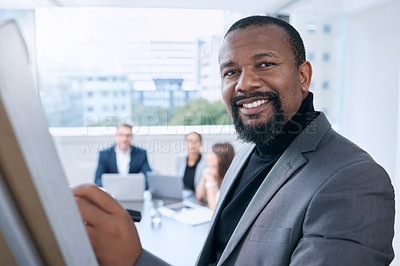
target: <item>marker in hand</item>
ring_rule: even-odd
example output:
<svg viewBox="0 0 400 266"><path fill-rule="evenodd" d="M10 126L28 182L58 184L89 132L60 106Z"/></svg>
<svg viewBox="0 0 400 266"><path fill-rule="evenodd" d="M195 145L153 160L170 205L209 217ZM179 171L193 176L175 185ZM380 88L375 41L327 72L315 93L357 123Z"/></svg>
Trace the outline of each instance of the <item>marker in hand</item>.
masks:
<svg viewBox="0 0 400 266"><path fill-rule="evenodd" d="M138 211L133 210L129 209L126 209L126 210L129 214L134 222L140 222L141 218L141 213Z"/></svg>

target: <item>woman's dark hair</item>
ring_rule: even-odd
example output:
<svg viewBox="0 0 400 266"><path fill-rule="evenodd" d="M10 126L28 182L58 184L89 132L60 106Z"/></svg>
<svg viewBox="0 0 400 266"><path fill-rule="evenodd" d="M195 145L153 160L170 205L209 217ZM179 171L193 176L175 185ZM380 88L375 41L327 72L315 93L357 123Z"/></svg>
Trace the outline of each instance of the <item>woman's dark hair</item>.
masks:
<svg viewBox="0 0 400 266"><path fill-rule="evenodd" d="M222 180L224 177L233 159L235 154L233 146L229 143L228 142L224 142L222 143L217 143L212 146L212 151L216 154L219 159L218 168L218 177L219 187L221 184Z"/></svg>

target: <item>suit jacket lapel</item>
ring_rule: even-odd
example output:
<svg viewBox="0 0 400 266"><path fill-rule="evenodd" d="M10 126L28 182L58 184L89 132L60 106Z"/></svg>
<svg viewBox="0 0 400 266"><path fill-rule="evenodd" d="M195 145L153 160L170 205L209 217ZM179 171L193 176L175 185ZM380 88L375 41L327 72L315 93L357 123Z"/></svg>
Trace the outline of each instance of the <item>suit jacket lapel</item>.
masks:
<svg viewBox="0 0 400 266"><path fill-rule="evenodd" d="M131 147L130 158L131 156L129 167L129 173L132 173L134 168L134 165L136 161L134 158L135 153L134 152L132 145Z"/></svg>
<svg viewBox="0 0 400 266"><path fill-rule="evenodd" d="M215 210L216 215L215 216L219 215L220 210L223 205L223 203L226 199L226 197L232 188L233 184L236 180L244 165L246 161L249 157L253 151L255 147L255 145L251 145L249 146L248 146L246 151L244 151L241 155L234 158L235 163L234 161L232 164L232 168L230 168L226 174L222 184L221 187L220 194L219 196L221 200L218 203Z"/></svg>
<svg viewBox="0 0 400 266"><path fill-rule="evenodd" d="M114 173L118 173L118 169L116 159L115 145L111 150L111 159L110 157L111 168Z"/></svg>
<svg viewBox="0 0 400 266"><path fill-rule="evenodd" d="M212 241L214 240L215 220L218 220L221 212L221 209L231 188L243 166L247 159L250 155L255 147L255 145L250 145L242 149L246 149L239 153L235 156L230 168L228 170L222 183L218 202L211 221L211 226L207 237L205 242L204 242L202 250L197 260L196 265L204 265L208 264L207 258L208 259L212 251L211 249L213 245Z"/></svg>
<svg viewBox="0 0 400 266"><path fill-rule="evenodd" d="M331 126L324 114L320 113L318 117L307 126L291 144L274 166L263 182L246 209L242 217L232 235L217 265L222 265L240 242L245 233L247 232L258 215L268 203L274 195L295 172L298 168L308 162L302 154L316 149L322 138L331 127ZM211 252L212 243L214 236L215 224L219 217L224 202L228 193L230 192L232 185L237 178L244 164L249 157L255 146L250 144L244 151L235 156L234 160L224 179L220 193L220 197L212 219L209 234L203 246L203 249L197 261L196 265L204 265L209 263L206 260Z"/></svg>
<svg viewBox="0 0 400 266"><path fill-rule="evenodd" d="M219 261L218 265L221 265L229 256L240 241L241 239L251 226L258 215L268 203L274 195L292 174L300 167L307 162L305 159L296 147L292 147L292 149L285 152L280 158L271 170L259 188L243 214L244 219L241 219L235 229Z"/></svg>

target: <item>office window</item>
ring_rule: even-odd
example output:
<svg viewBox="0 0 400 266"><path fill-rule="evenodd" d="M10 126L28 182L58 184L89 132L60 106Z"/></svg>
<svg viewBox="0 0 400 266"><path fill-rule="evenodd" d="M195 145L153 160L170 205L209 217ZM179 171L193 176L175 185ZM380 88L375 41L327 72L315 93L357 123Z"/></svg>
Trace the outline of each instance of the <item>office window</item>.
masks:
<svg viewBox="0 0 400 266"><path fill-rule="evenodd" d="M215 117L214 121L229 121L220 94L220 77L218 71L218 50L224 34L224 27L232 18L228 12L213 10L170 10L123 8L114 9L82 8L37 8L35 12L35 23L36 55L40 95L51 126L87 126L87 114L90 104L97 113L98 126L104 125L108 112L115 110L114 103L110 104L110 99L116 99L117 111L139 118L149 114L158 117L159 125L183 125L177 117L185 115L186 111L196 106L198 115L203 112ZM307 60L311 60L316 70L323 68L317 64L332 61L340 52L331 49L336 49L328 38L341 36L333 36L333 28L340 28L337 21L318 14L300 14L291 15L289 21L301 32L307 51ZM331 91L339 90L333 84L323 85L322 80L330 80L338 75L336 70L329 73L316 71L313 75L313 87L328 86ZM139 126L147 126L146 121L136 121ZM202 118L198 118L194 124L203 124Z"/></svg>
<svg viewBox="0 0 400 266"><path fill-rule="evenodd" d="M109 111L121 111L121 105L124 111L121 118L129 114L133 117L143 117L149 114L159 117L159 125L167 125L171 121L178 121L172 117L182 115L177 113L186 111L178 108L188 103L192 105L199 104L198 108L203 108L201 99L206 99L208 103L219 102L215 110L209 110L210 114L220 114L227 117L226 112L219 112L225 109L219 95L213 91L206 91L202 88L211 86L217 89L220 85L219 74L212 75L201 78L200 73L218 70L217 54L224 29L224 12L220 10L192 10L120 8L116 9L82 8L37 8L36 13L36 33L38 56L38 76L41 81L40 86L43 95L52 95L48 92L62 87L64 94L80 93L86 96L64 105L64 112L54 112L57 106L54 98L49 100L49 106L45 108L50 116L63 121L64 125L56 126L68 126L74 121L76 116L81 116L81 127L85 125L89 105L93 105L98 113L99 126L104 125ZM202 54L200 48L202 44L212 49ZM111 97L117 101L115 105L107 103ZM66 114L75 111L75 117L69 118ZM212 63L201 66L200 61ZM145 125L146 121L139 121L139 126ZM96 102L88 101L96 95ZM72 82L80 85L73 89ZM78 101L82 108L77 108Z"/></svg>
<svg viewBox="0 0 400 266"><path fill-rule="evenodd" d="M290 21L299 32L303 39L306 50L307 60L311 61L313 71L310 89L314 94L314 105L317 110L326 110L329 114L329 120L335 126L340 125L340 120L342 114L340 108L343 106L340 104L343 84L341 80L343 76L342 56L344 47L336 44L341 43L341 38L344 37L343 27L344 23L342 14L310 13L303 13L299 12L292 16ZM310 29L313 33L309 33Z"/></svg>

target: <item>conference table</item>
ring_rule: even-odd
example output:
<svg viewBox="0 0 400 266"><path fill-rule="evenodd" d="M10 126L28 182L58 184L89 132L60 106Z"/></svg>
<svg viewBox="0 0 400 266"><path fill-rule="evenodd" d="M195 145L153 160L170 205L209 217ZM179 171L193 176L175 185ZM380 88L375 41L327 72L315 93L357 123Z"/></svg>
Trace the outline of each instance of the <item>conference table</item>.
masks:
<svg viewBox="0 0 400 266"><path fill-rule="evenodd" d="M144 202L134 202L124 201L119 203L126 208L141 211L142 217L141 221L135 224L141 241L142 247L171 265L182 266L187 266L194 265L207 235L210 223L209 222L197 225L186 224L165 216L162 216L161 222L157 224L152 223L150 214L151 210L151 194L146 191ZM164 206L167 205L179 202L178 200L168 199L163 198ZM198 203L194 197L191 197L185 200Z"/></svg>

